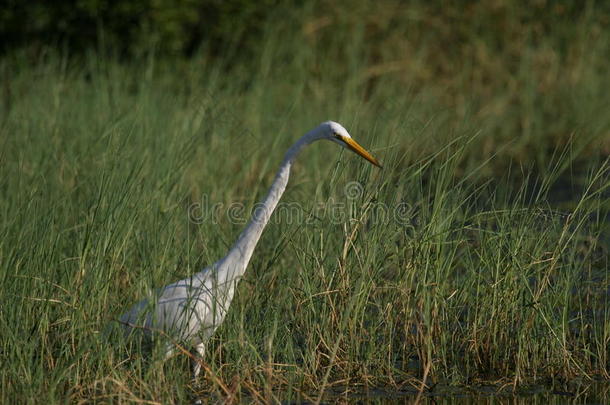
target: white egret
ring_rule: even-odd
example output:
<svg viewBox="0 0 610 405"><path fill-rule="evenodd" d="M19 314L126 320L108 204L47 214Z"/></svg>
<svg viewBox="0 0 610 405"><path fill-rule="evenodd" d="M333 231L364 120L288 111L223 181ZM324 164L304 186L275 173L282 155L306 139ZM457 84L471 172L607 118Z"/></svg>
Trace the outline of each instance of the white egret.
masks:
<svg viewBox="0 0 610 405"><path fill-rule="evenodd" d="M330 140L356 153L376 166L381 167L378 161L352 138L344 127L335 122L329 121L323 123L303 136L288 150L266 197L255 211L251 220L225 257L192 276L165 286L149 297L137 303L127 312L120 317L120 323L127 334L136 329L142 331L148 338L159 330L176 341L188 344L196 349L199 356L203 357L206 342L222 322L233 298L237 282L244 273L262 233L282 195L288 183L290 170L295 158L304 146L319 140ZM174 352L175 345L168 341L166 348L166 356ZM200 373L200 364L195 360L193 373L195 377Z"/></svg>

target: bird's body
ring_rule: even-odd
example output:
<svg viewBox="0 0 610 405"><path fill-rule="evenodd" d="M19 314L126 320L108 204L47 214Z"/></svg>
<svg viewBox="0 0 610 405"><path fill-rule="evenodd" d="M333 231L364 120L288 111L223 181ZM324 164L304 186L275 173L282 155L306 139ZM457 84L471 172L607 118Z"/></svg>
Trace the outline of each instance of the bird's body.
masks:
<svg viewBox="0 0 610 405"><path fill-rule="evenodd" d="M208 339L224 318L228 309L225 305L230 303L233 298L235 283L231 282L220 283L218 279L218 274L214 269L222 268L222 259L221 261L188 278L172 283L153 293L150 298L142 300L136 304L120 318L121 323L130 328L136 327L142 330L144 334L150 336L156 332L162 331L178 341L192 343L196 345Z"/></svg>
<svg viewBox="0 0 610 405"><path fill-rule="evenodd" d="M288 150L270 189L263 202L256 207L252 219L226 256L200 272L164 287L148 298L137 303L127 312L121 316L120 322L127 334L135 329L140 330L149 337L160 331L174 340L189 344L195 347L201 357L204 353L205 344L224 319L234 295L237 282L243 275L263 230L282 195L288 182L291 167L295 158L304 146L321 139L331 140L357 153L374 164L380 167L376 159L355 142L341 125L329 120L303 136ZM167 343L167 355L173 352L173 344ZM195 363L194 376L200 372L199 364Z"/></svg>

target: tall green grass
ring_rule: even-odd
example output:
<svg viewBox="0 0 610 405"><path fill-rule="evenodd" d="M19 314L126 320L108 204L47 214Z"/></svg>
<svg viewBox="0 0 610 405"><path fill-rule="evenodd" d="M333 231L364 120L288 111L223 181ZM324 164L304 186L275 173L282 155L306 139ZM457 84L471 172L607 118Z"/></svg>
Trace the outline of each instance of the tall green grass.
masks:
<svg viewBox="0 0 610 405"><path fill-rule="evenodd" d="M486 72L477 62L445 77L445 85L412 74L430 58L427 53L393 65L388 44L371 60L366 29L337 17L331 38L313 10L302 19L268 25L257 60L227 65L227 59L165 62L154 56L131 65L94 53L76 60L49 53L33 64L23 53L5 57L1 66L10 78L4 85L0 148L0 337L2 402L154 401L163 403L188 401L195 394L270 401L301 397L316 399L330 389L344 386L418 388L442 381L459 386L492 381L517 386L538 381L609 378L608 248L609 166L607 155L609 123L607 61L602 56L608 34L585 48L586 35L567 44L584 52L567 59L548 57L553 70L577 76L568 84L550 81L542 92L536 79L538 52L556 41L554 36L526 47L512 72L504 89L493 79L491 91L472 78ZM197 386L190 382L186 355L167 360L124 350L99 332L147 291L192 274L223 255L235 239L254 204L263 196L287 147L303 133L327 118L339 121L385 164L382 172L331 144L313 144L299 157L283 202L294 204L276 214L260 242L227 319L210 343L205 375ZM297 20L303 29L288 29Z"/></svg>

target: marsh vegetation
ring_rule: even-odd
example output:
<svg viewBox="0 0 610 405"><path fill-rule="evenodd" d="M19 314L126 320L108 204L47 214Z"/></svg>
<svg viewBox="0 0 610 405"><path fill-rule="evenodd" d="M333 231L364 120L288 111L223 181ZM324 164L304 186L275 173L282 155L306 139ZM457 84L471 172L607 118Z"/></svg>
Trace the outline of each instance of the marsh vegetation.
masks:
<svg viewBox="0 0 610 405"><path fill-rule="evenodd" d="M207 45L187 58L167 58L152 49L127 59L102 47L72 56L64 49L13 50L2 57L0 136L0 367L1 403L86 401L182 403L197 394L268 401L303 398L315 400L336 387L380 387L398 390L428 388L439 382L460 387L491 383L501 387L610 379L610 230L610 76L608 11L592 1L577 9L540 4L522 7L501 1L462 9L418 4L405 8L388 0L383 6L355 1L346 14L330 2L276 8L260 21L260 40L240 58L241 40L220 49ZM292 204L267 227L226 319L210 343L200 385L192 385L185 355L166 360L125 351L103 338L99 331L150 290L192 274L223 256L266 191L287 147L307 130L328 119L338 120L384 163L382 172L335 148L312 145L298 158L283 203Z"/></svg>

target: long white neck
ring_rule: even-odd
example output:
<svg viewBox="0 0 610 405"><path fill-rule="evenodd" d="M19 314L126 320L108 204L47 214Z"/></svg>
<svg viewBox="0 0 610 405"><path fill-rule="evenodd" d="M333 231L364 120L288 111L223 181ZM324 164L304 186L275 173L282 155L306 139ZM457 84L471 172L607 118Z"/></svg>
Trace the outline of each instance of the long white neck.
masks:
<svg viewBox="0 0 610 405"><path fill-rule="evenodd" d="M295 158L303 147L321 138L319 131L313 130L302 137L288 150L271 186L267 195L263 201L255 206L252 218L246 227L239 236L235 244L230 250L225 258L220 261L221 265L218 270L218 279L222 282L231 282L237 279L243 275L264 229L286 188L289 179L290 169Z"/></svg>

